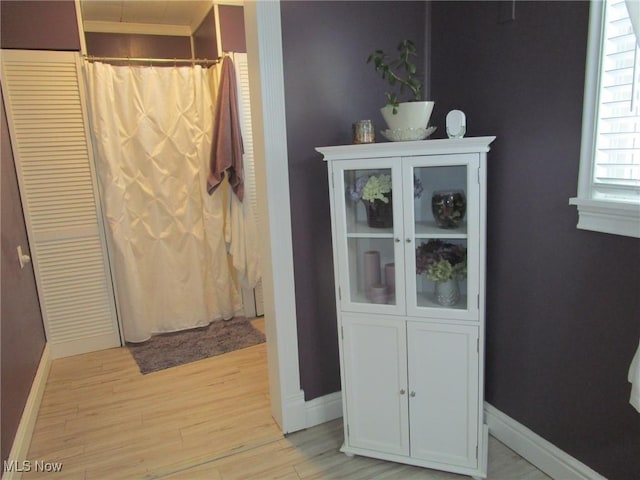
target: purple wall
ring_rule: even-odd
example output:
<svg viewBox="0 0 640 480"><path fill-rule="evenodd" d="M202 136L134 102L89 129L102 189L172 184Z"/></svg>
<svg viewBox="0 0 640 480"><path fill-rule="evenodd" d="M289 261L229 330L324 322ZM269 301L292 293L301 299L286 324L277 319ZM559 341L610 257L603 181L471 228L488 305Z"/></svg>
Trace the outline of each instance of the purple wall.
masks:
<svg viewBox="0 0 640 480"><path fill-rule="evenodd" d="M640 239L576 230L577 211L567 200L576 194L579 158L589 2L516 2L516 21L499 24L500 4L489 2L434 2L432 22L432 94L436 102L435 123L442 126L446 111L458 107L467 113L468 136L496 135L488 163L488 241L486 398L491 404L604 476L616 480L640 478L640 415L628 404L630 389L626 376L640 333Z"/></svg>
<svg viewBox="0 0 640 480"><path fill-rule="evenodd" d="M20 268L17 255L17 246L21 245L24 253L29 253L29 247L21 204L3 100L2 104L1 135L1 274L2 296L0 322L1 356L0 369L1 415L0 420L1 440L1 462L7 459L30 391L32 382L38 367L45 343L44 332L32 265L29 263L24 269Z"/></svg>
<svg viewBox="0 0 640 480"><path fill-rule="evenodd" d="M13 49L56 50L80 50L80 43L74 0L26 1L1 0L0 5L0 35L2 48Z"/></svg>
<svg viewBox="0 0 640 480"><path fill-rule="evenodd" d="M216 37L215 16L214 11L212 8L202 21L202 22L193 34L194 46L194 56L197 58L203 58L214 59L218 57L217 41Z"/></svg>
<svg viewBox="0 0 640 480"><path fill-rule="evenodd" d="M99 56L146 57L154 58L191 58L191 49L189 37L151 35L96 33L90 32L85 35L88 54ZM221 36L224 51L246 52L243 11L242 7L220 6ZM196 58L206 58L213 59L218 56L214 13L212 8L194 34L194 54Z"/></svg>
<svg viewBox="0 0 640 480"><path fill-rule="evenodd" d="M189 37L133 34L115 34L109 33L87 32L85 36L88 55L145 58L162 58L166 59L179 58L191 58L191 45Z"/></svg>
<svg viewBox="0 0 640 480"><path fill-rule="evenodd" d="M231 52L246 53L246 48L243 6L220 5L218 10L220 18L222 50L225 52Z"/></svg>
<svg viewBox="0 0 640 480"><path fill-rule="evenodd" d="M424 44L425 4L420 2L286 1L281 4L285 91L295 280L301 384L307 400L340 390L340 384L328 189L326 165L314 150L316 146L352 143L351 125L356 120L370 118L379 128L383 121L378 110L385 102L385 85L365 60L374 49L394 49L403 38L411 38L419 45Z"/></svg>

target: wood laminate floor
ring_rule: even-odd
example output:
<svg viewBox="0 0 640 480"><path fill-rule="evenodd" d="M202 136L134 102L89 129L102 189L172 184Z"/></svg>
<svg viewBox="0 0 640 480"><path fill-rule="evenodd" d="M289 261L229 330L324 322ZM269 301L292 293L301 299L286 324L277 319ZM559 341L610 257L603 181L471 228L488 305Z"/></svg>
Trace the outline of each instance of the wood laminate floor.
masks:
<svg viewBox="0 0 640 480"><path fill-rule="evenodd" d="M62 472L51 473L31 471L22 475L24 479L88 480L161 479L171 480L368 479L463 479L467 477L361 457L350 458L338 451L342 441L342 421L337 420L286 436L282 435L270 414L265 343L224 355L145 375L140 374L136 364L126 348L113 349L57 360L52 365L28 456L34 466L36 461L61 462ZM489 478L504 480L541 480L549 478L516 454L491 437L489 448ZM256 327L264 329L262 320L257 320Z"/></svg>

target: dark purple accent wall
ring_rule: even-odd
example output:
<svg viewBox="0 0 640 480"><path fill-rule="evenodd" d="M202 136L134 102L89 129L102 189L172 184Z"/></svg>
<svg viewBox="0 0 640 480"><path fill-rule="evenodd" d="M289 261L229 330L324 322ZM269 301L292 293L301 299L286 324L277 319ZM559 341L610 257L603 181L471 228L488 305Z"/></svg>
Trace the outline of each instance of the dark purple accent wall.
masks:
<svg viewBox="0 0 640 480"><path fill-rule="evenodd" d="M227 52L231 52L246 53L246 46L244 20L244 12L242 6L220 5L218 10L220 18L222 51Z"/></svg>
<svg viewBox="0 0 640 480"><path fill-rule="evenodd" d="M203 58L214 59L218 57L218 52L216 35L215 16L214 10L212 8L205 17L200 25L193 34L194 50L194 56L197 58Z"/></svg>
<svg viewBox="0 0 640 480"><path fill-rule="evenodd" d="M284 72L291 211L301 384L307 400L340 390L340 383L327 171L326 164L313 148L319 146L352 143L352 122L361 119L373 119L377 130L381 129L382 119L378 111L385 103L385 85L365 59L375 49L394 49L401 40L408 38L420 45L424 45L425 2L289 1L281 3Z"/></svg>
<svg viewBox="0 0 640 480"><path fill-rule="evenodd" d="M442 128L446 112L456 107L466 112L468 136L497 135L488 159L488 240L486 398L489 403L606 477L618 480L640 478L640 415L630 406L627 372L640 335L640 240L576 229L577 211L567 200L576 194L579 158L589 2L551 2L516 2L516 21L499 23L501 2L434 2L432 13L432 96L436 103L434 122Z"/></svg>
<svg viewBox="0 0 640 480"><path fill-rule="evenodd" d="M80 42L74 0L25 1L3 0L0 3L0 40L2 48L11 49L56 50L80 50Z"/></svg>
<svg viewBox="0 0 640 480"><path fill-rule="evenodd" d="M29 392L40 361L45 342L44 332L32 265L28 264L21 270L18 260L17 247L22 246L23 252L29 254L29 248L11 147L3 100L1 117L1 270L0 357L0 386L1 398L0 429L1 433L0 444L2 464L8 458Z"/></svg>
<svg viewBox="0 0 640 480"><path fill-rule="evenodd" d="M87 32L85 38L88 54L98 56L108 56L142 58L161 58L166 59L181 58L191 58L191 45L189 37L133 34L117 34L109 33Z"/></svg>

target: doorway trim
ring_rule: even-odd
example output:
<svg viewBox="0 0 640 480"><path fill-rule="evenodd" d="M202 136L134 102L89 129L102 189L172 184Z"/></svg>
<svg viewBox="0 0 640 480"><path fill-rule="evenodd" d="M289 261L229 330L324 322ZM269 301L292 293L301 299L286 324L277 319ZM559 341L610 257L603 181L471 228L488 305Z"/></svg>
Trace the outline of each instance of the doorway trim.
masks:
<svg viewBox="0 0 640 480"><path fill-rule="evenodd" d="M283 432L287 433L307 428L306 404L300 382L291 225L285 107L284 80L280 7L280 1L245 1L244 12L252 112L257 191L259 202L259 231L262 241L261 250L269 380L272 413Z"/></svg>

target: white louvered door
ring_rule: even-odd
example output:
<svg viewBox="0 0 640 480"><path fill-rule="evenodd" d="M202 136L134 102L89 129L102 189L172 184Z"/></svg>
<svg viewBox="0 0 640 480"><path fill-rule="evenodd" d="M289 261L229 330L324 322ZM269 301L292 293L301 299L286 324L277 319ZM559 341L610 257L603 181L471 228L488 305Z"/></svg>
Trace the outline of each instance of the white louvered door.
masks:
<svg viewBox="0 0 640 480"><path fill-rule="evenodd" d="M79 54L74 52L2 50L2 89L8 118L12 144L46 335L54 359L121 345L98 197Z"/></svg>
<svg viewBox="0 0 640 480"><path fill-rule="evenodd" d="M258 225L259 219L257 214L258 210L254 158L251 111L250 106L250 98L249 81L247 57L247 53L233 53L232 59L235 69L238 88L238 98L244 153L243 158L245 181L245 200L250 202L255 216L256 225ZM243 302L245 305L245 314L249 316L252 312L255 316L260 316L264 315L262 284L260 280L253 292L243 292ZM254 303L256 309L252 309L250 303Z"/></svg>

